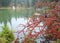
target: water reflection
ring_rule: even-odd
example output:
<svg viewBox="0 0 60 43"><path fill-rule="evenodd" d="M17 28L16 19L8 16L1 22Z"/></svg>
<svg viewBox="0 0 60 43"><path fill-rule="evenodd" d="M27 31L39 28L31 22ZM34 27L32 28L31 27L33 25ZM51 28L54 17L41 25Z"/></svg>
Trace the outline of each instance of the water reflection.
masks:
<svg viewBox="0 0 60 43"><path fill-rule="evenodd" d="M21 23L23 24L26 23L28 17L32 15L34 12L34 10L28 9L21 9L17 10L7 9L0 9L0 26L7 25L6 24L11 28L9 29L14 29L15 31L16 26ZM3 24L4 25L2 25L2 24ZM0 28L1 30L1 27Z"/></svg>
<svg viewBox="0 0 60 43"><path fill-rule="evenodd" d="M11 16L9 10L1 9L0 12L0 23L4 22L2 23L7 24L8 20L10 23L11 19Z"/></svg>

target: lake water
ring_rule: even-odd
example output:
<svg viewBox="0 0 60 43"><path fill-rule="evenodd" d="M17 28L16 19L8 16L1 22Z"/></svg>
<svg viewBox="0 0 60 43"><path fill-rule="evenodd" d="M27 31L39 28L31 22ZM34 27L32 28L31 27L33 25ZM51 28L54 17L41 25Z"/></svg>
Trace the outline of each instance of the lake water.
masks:
<svg viewBox="0 0 60 43"><path fill-rule="evenodd" d="M34 14L34 10L32 9L15 9L17 10L9 9L0 9L0 33L2 29L2 26L7 25L9 26L10 30L13 30L15 32L22 29L18 28L17 28L19 24L26 24L29 17L33 15ZM14 34L17 38L17 34L15 33ZM19 36L24 36L22 35L21 35Z"/></svg>
<svg viewBox="0 0 60 43"><path fill-rule="evenodd" d="M31 16L34 12L34 10L30 9L19 9L15 10L11 9L0 9L0 30L1 32L1 27L5 24L7 24L10 28L11 29L15 31L17 26L20 24L25 24L26 23L29 16Z"/></svg>

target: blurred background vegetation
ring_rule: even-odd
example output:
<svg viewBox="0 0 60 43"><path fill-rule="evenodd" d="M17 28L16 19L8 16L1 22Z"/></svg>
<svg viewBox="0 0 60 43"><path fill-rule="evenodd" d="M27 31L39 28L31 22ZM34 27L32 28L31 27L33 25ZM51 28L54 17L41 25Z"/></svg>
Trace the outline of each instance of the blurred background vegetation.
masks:
<svg viewBox="0 0 60 43"><path fill-rule="evenodd" d="M57 1L55 2L59 1L60 1L60 0L0 0L0 6L6 7L7 6L13 6L11 5L18 6L25 6L29 7L35 5L36 2L39 1L43 2L44 1L49 1L50 2Z"/></svg>
<svg viewBox="0 0 60 43"><path fill-rule="evenodd" d="M2 28L2 31L0 33L0 43L11 43L14 39L14 35L12 31L8 29L10 28L6 25L5 24Z"/></svg>

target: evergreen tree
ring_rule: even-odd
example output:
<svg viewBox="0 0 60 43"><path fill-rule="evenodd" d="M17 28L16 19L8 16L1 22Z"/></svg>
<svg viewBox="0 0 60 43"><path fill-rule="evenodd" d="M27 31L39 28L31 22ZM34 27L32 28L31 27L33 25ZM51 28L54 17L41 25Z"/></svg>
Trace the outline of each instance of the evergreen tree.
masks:
<svg viewBox="0 0 60 43"><path fill-rule="evenodd" d="M1 31L0 37L5 39L6 40L5 43L10 43L14 40L14 36L12 32L10 31L8 26L6 25L5 24L2 28L2 33Z"/></svg>

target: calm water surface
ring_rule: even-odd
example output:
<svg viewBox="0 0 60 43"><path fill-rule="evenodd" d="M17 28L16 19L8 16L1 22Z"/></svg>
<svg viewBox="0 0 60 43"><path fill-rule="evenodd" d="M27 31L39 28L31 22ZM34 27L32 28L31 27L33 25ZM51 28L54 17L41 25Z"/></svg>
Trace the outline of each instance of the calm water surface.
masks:
<svg viewBox="0 0 60 43"><path fill-rule="evenodd" d="M6 24L10 27L10 29L15 31L20 29L16 29L16 27L20 24L25 24L27 21L28 17L32 15L34 12L34 10L30 9L20 9L16 10L10 9L0 9L0 32L2 28L1 27Z"/></svg>

